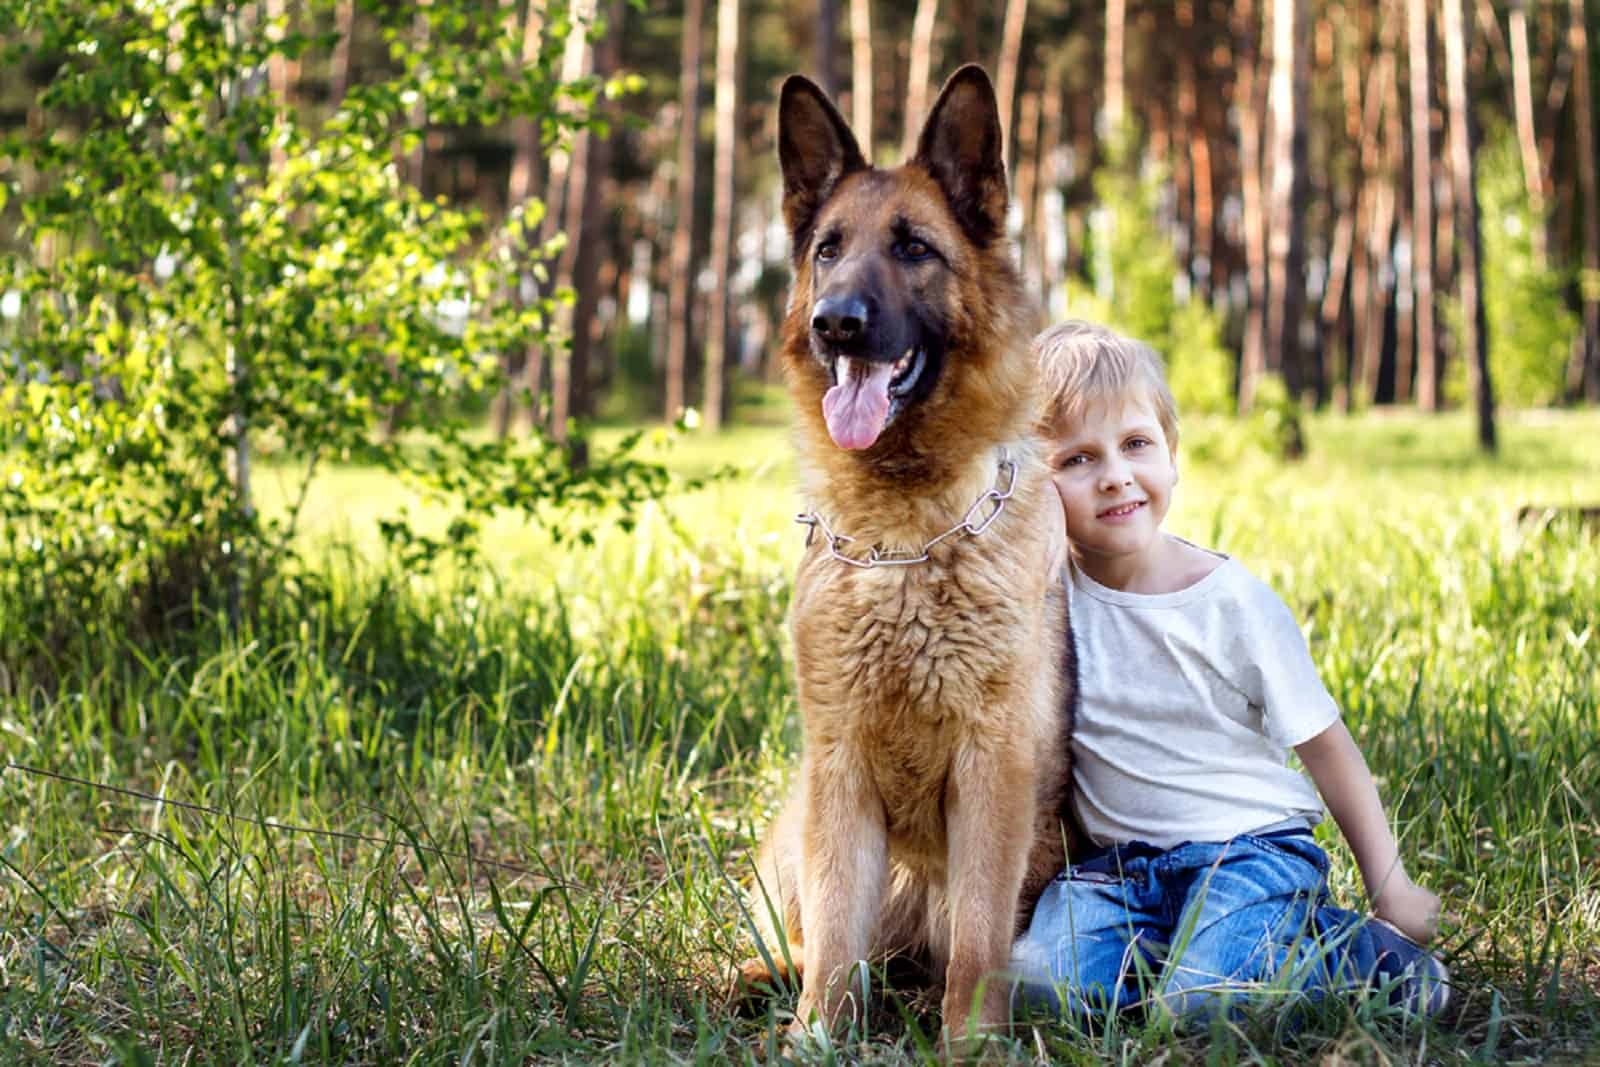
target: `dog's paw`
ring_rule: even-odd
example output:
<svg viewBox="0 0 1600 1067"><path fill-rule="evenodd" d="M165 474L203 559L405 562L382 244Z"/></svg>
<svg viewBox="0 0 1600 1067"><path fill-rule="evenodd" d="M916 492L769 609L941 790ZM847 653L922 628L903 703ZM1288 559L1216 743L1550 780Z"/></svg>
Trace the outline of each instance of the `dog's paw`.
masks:
<svg viewBox="0 0 1600 1067"><path fill-rule="evenodd" d="M757 1002L771 996L785 993L792 981L779 964L777 971L768 967L764 961L758 957L747 960L733 968L728 978L727 1003L737 1011L754 1014L757 1010Z"/></svg>

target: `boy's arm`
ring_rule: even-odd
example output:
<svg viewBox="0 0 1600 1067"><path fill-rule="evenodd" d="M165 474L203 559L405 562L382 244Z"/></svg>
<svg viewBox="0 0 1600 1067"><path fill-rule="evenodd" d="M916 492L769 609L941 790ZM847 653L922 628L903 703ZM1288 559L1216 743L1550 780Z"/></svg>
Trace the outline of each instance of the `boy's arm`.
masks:
<svg viewBox="0 0 1600 1067"><path fill-rule="evenodd" d="M1405 869L1367 764L1342 719L1295 749L1351 848L1364 881L1375 914L1418 943L1431 942L1437 927L1440 905L1438 896L1412 882Z"/></svg>

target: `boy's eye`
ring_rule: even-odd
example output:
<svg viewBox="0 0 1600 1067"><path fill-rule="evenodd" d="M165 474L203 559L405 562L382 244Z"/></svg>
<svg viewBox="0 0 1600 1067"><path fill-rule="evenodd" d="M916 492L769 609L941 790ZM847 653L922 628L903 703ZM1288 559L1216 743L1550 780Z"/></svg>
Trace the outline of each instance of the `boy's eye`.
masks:
<svg viewBox="0 0 1600 1067"><path fill-rule="evenodd" d="M1088 462L1088 457L1081 453L1067 456L1059 460L1057 464L1059 468L1064 469L1082 465Z"/></svg>
<svg viewBox="0 0 1600 1067"><path fill-rule="evenodd" d="M1127 446L1131 448L1136 448L1148 446L1152 443L1148 438L1141 436L1136 436L1128 441Z"/></svg>

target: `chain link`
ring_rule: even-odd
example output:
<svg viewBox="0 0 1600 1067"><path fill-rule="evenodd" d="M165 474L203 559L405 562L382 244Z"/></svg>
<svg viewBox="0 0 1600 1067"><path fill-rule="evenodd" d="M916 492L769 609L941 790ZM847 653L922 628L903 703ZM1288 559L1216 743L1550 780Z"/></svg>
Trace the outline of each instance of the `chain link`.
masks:
<svg viewBox="0 0 1600 1067"><path fill-rule="evenodd" d="M909 566L927 562L934 547L942 542L959 534L976 537L986 532L1004 509L1014 492L1017 475L1016 464L1003 449L1000 455L997 485L1003 480L1004 488L992 487L976 499L960 522L936 536L914 554L907 550L884 550L874 544L864 558L851 557L843 551L844 547L854 542L856 538L835 532L817 511L799 513L794 521L808 527L805 544L809 547L819 528L825 538L829 555L834 559L849 566L864 569L882 566ZM991 510L979 517L986 506L993 506Z"/></svg>

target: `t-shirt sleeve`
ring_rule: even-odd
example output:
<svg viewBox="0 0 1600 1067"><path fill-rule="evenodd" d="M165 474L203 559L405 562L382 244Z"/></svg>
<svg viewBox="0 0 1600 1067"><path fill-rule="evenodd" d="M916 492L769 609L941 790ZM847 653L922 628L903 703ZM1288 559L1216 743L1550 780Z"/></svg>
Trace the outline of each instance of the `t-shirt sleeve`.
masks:
<svg viewBox="0 0 1600 1067"><path fill-rule="evenodd" d="M1242 624L1239 628L1241 674L1237 682L1251 704L1260 709L1263 733L1287 750L1318 736L1340 718L1340 709L1323 685L1298 622L1283 601L1267 585L1253 580Z"/></svg>

